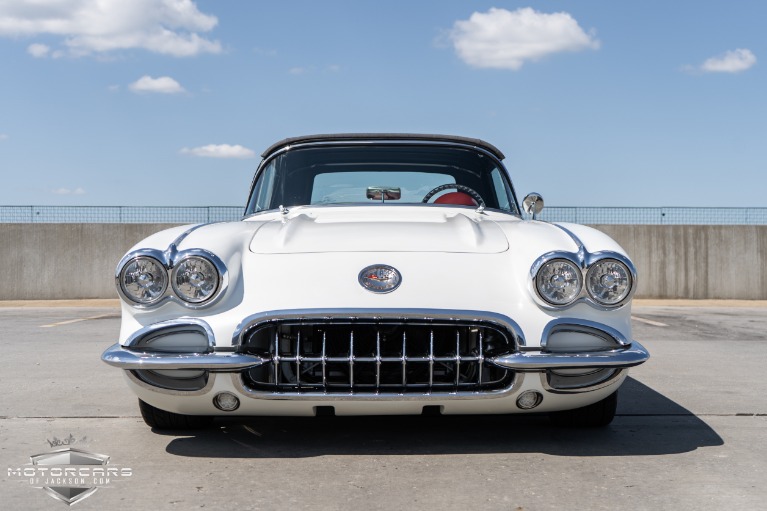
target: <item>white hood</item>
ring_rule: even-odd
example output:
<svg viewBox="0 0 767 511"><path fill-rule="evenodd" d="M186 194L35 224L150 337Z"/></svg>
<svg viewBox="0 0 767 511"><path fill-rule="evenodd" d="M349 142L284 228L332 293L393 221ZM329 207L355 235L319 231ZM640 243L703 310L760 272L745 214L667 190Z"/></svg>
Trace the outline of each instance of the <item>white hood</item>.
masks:
<svg viewBox="0 0 767 511"><path fill-rule="evenodd" d="M296 208L280 219L267 222L260 227L253 238L249 249L254 253L267 254L324 253L331 252L430 252L453 253L498 253L506 251L509 247L506 236L496 223L470 209L430 207L346 207Z"/></svg>

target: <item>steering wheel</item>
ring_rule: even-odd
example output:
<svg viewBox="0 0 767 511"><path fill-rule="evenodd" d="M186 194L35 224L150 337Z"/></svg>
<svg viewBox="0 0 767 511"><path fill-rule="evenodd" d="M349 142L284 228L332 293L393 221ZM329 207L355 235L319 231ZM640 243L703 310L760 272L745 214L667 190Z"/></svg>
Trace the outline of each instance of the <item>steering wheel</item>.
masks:
<svg viewBox="0 0 767 511"><path fill-rule="evenodd" d="M485 203L479 193L467 186L454 183L448 183L436 187L427 193L422 200L422 203L427 203L433 196L442 191L449 189L454 189L467 194L473 198L478 203L479 207L485 208Z"/></svg>

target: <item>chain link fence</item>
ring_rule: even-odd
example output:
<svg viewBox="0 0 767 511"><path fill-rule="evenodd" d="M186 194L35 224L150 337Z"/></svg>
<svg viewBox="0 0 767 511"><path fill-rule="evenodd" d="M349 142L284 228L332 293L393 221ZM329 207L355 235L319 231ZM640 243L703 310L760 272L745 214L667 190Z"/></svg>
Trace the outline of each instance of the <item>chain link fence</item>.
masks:
<svg viewBox="0 0 767 511"><path fill-rule="evenodd" d="M767 208L692 208L670 207L659 208L627 207L551 207L543 209L539 219L552 222L569 222L581 224L593 224L672 225L767 225Z"/></svg>
<svg viewBox="0 0 767 511"><path fill-rule="evenodd" d="M244 208L223 206L207 207L66 206L0 206L0 223L202 223L220 221L235 221L242 218ZM767 225L767 208L699 208L585 207L548 207L543 210L538 219L553 222L569 222L583 224L710 225Z"/></svg>
<svg viewBox="0 0 767 511"><path fill-rule="evenodd" d="M0 223L176 223L180 224L191 223L203 223L219 221L235 221L241 219L244 211L243 207L164 207L100 206L0 206Z"/></svg>

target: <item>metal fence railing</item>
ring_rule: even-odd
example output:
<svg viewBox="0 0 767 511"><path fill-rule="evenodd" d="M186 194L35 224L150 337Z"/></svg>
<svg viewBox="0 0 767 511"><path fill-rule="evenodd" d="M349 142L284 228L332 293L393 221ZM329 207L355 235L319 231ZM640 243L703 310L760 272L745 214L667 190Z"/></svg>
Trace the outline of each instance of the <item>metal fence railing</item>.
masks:
<svg viewBox="0 0 767 511"><path fill-rule="evenodd" d="M242 217L243 208L226 206L198 207L147 207L125 206L0 206L0 223L202 223L218 221L236 221ZM749 225L767 225L767 208L688 208L672 207L664 208L642 207L546 207L539 217L542 221L567 222L586 224L604 224Z"/></svg>
<svg viewBox="0 0 767 511"><path fill-rule="evenodd" d="M580 224L645 224L658 225L662 224L677 225L763 225L767 224L767 208L726 208L702 207L698 208L666 207L550 207L543 210L539 218L546 221L579 223Z"/></svg>
<svg viewBox="0 0 767 511"><path fill-rule="evenodd" d="M204 223L218 221L232 221L241 219L245 208L224 206L210 207L146 207L124 206L0 206L0 223L180 223Z"/></svg>

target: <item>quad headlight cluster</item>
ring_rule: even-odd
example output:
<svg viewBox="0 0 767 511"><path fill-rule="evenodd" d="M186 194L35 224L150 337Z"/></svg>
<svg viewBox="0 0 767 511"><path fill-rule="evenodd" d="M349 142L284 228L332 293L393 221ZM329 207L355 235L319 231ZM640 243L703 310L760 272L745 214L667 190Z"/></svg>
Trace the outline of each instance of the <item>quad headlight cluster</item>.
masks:
<svg viewBox="0 0 767 511"><path fill-rule="evenodd" d="M537 262L534 268L533 279L535 291L538 297L548 305L555 307L567 306L581 299L585 299L603 307L616 307L625 303L631 294L634 286L636 272L616 253L613 257L606 255L583 264L566 257L553 257Z"/></svg>
<svg viewBox="0 0 767 511"><path fill-rule="evenodd" d="M173 260L169 259L166 254L158 251L144 251L127 255L118 267L116 278L118 291L122 297L139 307L144 307L158 304L166 299L175 299L188 307L196 307L208 305L221 294L225 286L226 270L222 262L214 255L204 251L194 250L177 254Z"/></svg>

